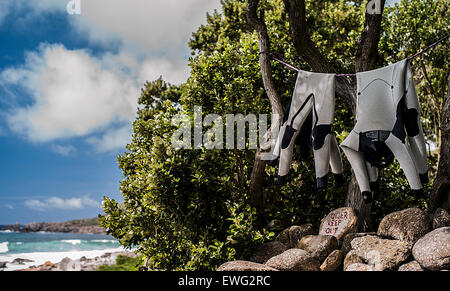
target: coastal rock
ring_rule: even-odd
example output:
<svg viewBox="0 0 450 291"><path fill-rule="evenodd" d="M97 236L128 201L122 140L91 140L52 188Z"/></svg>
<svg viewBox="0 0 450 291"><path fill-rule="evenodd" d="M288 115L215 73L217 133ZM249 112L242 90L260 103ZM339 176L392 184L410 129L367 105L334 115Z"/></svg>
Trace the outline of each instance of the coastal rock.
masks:
<svg viewBox="0 0 450 291"><path fill-rule="evenodd" d="M420 238L430 231L431 231L431 225L428 216L421 210L417 208L411 208L400 211L391 213L383 218L379 225L378 232L377 231L378 236L395 239L413 244Z"/></svg>
<svg viewBox="0 0 450 291"><path fill-rule="evenodd" d="M274 268L281 271L319 271L320 262L311 256L307 251L299 249L289 249L281 254L270 259L266 262L266 266Z"/></svg>
<svg viewBox="0 0 450 291"><path fill-rule="evenodd" d="M417 241L413 248L412 253L415 259L420 265L426 269L435 271L438 270L448 269L450 266L450 227L443 227L434 230L423 237Z"/></svg>
<svg viewBox="0 0 450 291"><path fill-rule="evenodd" d="M350 250L346 255L344 259L343 265L343 269L344 271L351 265L357 263L364 263L362 259L363 258L360 258L354 250Z"/></svg>
<svg viewBox="0 0 450 291"><path fill-rule="evenodd" d="M282 253L288 249L288 247L284 244L278 241L272 241L264 244L258 248L257 249L253 255L251 256L250 261L258 263L263 264L272 257L273 257Z"/></svg>
<svg viewBox="0 0 450 291"><path fill-rule="evenodd" d="M411 253L411 244L398 240L382 239L375 236L364 236L352 240L351 245L357 256L361 257L367 263L375 266L375 269L380 271L387 270L393 270L399 266L407 260Z"/></svg>
<svg viewBox="0 0 450 291"><path fill-rule="evenodd" d="M434 212L433 219L432 223L433 229L450 226L450 216L448 212L445 209L439 208Z"/></svg>
<svg viewBox="0 0 450 291"><path fill-rule="evenodd" d="M376 270L373 265L371 265L360 263L355 263L350 265L344 270L347 271L376 271Z"/></svg>
<svg viewBox="0 0 450 291"><path fill-rule="evenodd" d="M6 268L6 266L7 262L0 262L0 269Z"/></svg>
<svg viewBox="0 0 450 291"><path fill-rule="evenodd" d="M11 264L20 265L24 265L24 264L29 262L33 262L33 260L18 258L14 259L11 263Z"/></svg>
<svg viewBox="0 0 450 291"><path fill-rule="evenodd" d="M253 262L245 261L237 260L239 261L233 261L222 264L217 270L218 271L237 271L241 272L252 271L278 271L278 270L265 265Z"/></svg>
<svg viewBox="0 0 450 291"><path fill-rule="evenodd" d="M354 209L350 207L344 207L332 211L322 220L319 231L319 235L331 235L335 237L339 242L346 234L358 231L357 230L357 218Z"/></svg>
<svg viewBox="0 0 450 291"><path fill-rule="evenodd" d="M338 242L335 236L328 235L308 235L303 237L297 245L297 248L302 249L310 253L312 257L316 258L317 260L322 261L333 251L338 248Z"/></svg>
<svg viewBox="0 0 450 291"><path fill-rule="evenodd" d="M96 219L82 219L84 220L79 220L64 222L54 222L50 223L46 222L35 222L24 225L19 231L26 232L37 232L42 231L51 232L70 233L93 234L106 234L106 230L99 226Z"/></svg>
<svg viewBox="0 0 450 291"><path fill-rule="evenodd" d="M337 271L341 265L343 261L343 256L341 251L339 250L334 250L324 261L320 267L320 270L323 271Z"/></svg>
<svg viewBox="0 0 450 291"><path fill-rule="evenodd" d="M398 268L398 271L423 271L422 267L420 265L417 261L413 261L402 265Z"/></svg>

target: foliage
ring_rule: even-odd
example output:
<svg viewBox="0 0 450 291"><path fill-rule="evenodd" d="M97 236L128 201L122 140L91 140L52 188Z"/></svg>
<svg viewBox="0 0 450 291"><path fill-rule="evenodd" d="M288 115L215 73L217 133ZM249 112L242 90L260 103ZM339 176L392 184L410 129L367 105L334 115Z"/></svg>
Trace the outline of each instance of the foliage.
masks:
<svg viewBox="0 0 450 291"><path fill-rule="evenodd" d="M225 261L236 259L248 259L255 247L270 239L284 228L294 224L311 223L317 228L321 220L330 210L344 206L347 187L335 187L331 178L327 192L316 193L314 167L310 157L302 158L297 146L288 184L282 187L274 186L277 168L267 166L264 184L265 211L259 218L249 204L249 181L256 150L240 150L172 149L171 139L177 127L172 124L172 118L179 113L188 116L190 125L194 123L194 106L202 106L203 115L214 113L226 119L225 114L270 114L270 105L264 91L259 66L259 49L257 35L249 27L245 20L245 0L222 0L222 13L217 12L207 16L207 23L194 32L189 44L192 51L190 60L191 74L187 82L179 86L171 85L160 79L146 83L139 100L138 116L133 126L134 134L126 152L117 158L124 177L120 189L124 199L123 203L104 197L104 214L99 217L100 224L126 248L137 247L137 251L143 255L142 266L152 270L212 270ZM384 33L380 42L380 66L399 60L411 54L443 34L448 27L448 6L445 1L413 0L403 1L391 8L387 8L383 25ZM347 72L353 72L358 38L363 28L364 8L363 1L310 1L306 2L308 29L321 52L336 66ZM418 90L424 109L424 120L429 140L434 142L437 118L431 114L439 113L448 70L448 46L442 45L423 59L428 76L417 74ZM273 51L278 52L286 61L306 70L311 68L297 56L293 47L283 0L261 1ZM375 210L375 222L387 213L409 206L427 207L423 200L416 201L409 195L408 186L398 166L394 164L382 172L378 199L380 203ZM297 74L274 62L273 76L284 106L289 103ZM335 131L341 142L354 125L351 110L343 100L337 99ZM350 167L346 161L345 181L349 181ZM262 219L264 224L257 223Z"/></svg>
<svg viewBox="0 0 450 291"><path fill-rule="evenodd" d="M116 260L116 264L115 264L111 266L101 266L96 270L99 271L139 271L139 265L141 260L139 257L135 257L135 258L127 256L119 255Z"/></svg>

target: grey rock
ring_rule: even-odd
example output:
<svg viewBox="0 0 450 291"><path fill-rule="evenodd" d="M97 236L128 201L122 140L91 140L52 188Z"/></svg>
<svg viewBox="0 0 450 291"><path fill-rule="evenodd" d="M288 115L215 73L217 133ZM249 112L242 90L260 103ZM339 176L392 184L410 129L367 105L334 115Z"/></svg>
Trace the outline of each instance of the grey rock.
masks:
<svg viewBox="0 0 450 291"><path fill-rule="evenodd" d="M289 229L290 247L291 248L295 248L299 241L305 236L314 234L313 224L305 224L303 225L297 226L293 226Z"/></svg>
<svg viewBox="0 0 450 291"><path fill-rule="evenodd" d="M280 242L284 244L290 248L295 248L297 244L301 239L303 237L307 235L314 234L313 224L305 224L299 226L295 225L285 229L281 232L278 235L275 240Z"/></svg>
<svg viewBox="0 0 450 291"><path fill-rule="evenodd" d="M417 261L413 261L402 265L398 268L398 271L423 271L422 267L420 265Z"/></svg>
<svg viewBox="0 0 450 291"><path fill-rule="evenodd" d="M382 239L375 236L366 236L362 237L359 237L352 240L351 245L357 256L361 257L367 264L374 265L376 270L394 270L407 260L411 253L411 244L398 240Z"/></svg>
<svg viewBox="0 0 450 291"><path fill-rule="evenodd" d="M354 238L359 237L361 237L369 235L376 235L376 233L374 232L369 232L367 233L350 233L345 235L342 240L341 246L341 250L343 254L344 258L351 249L351 242Z"/></svg>
<svg viewBox="0 0 450 291"><path fill-rule="evenodd" d="M6 266L7 262L0 262L0 269L5 268L6 268Z"/></svg>
<svg viewBox="0 0 450 291"><path fill-rule="evenodd" d="M354 263L350 265L344 270L347 271L376 271L375 267L372 265L365 264L361 263Z"/></svg>
<svg viewBox="0 0 450 291"><path fill-rule="evenodd" d="M259 247L252 256L251 255L250 261L258 263L263 264L272 257L273 257L282 253L288 249L288 247L284 244L279 241L272 241L264 244Z"/></svg>
<svg viewBox="0 0 450 291"><path fill-rule="evenodd" d="M248 271L278 271L278 270L265 265L253 262L246 261L242 261L238 260L239 261L233 261L222 264L217 270L218 271L241 271L239 272Z"/></svg>
<svg viewBox="0 0 450 291"><path fill-rule="evenodd" d="M448 269L450 266L450 227L443 227L434 230L423 237L417 241L413 248L412 253L416 261L418 261L420 265L426 269L431 270L437 270Z"/></svg>
<svg viewBox="0 0 450 291"><path fill-rule="evenodd" d="M382 237L396 239L413 244L420 238L430 231L431 231L431 224L428 216L421 210L417 208L410 208L400 211L391 213L383 218L379 225L377 234Z"/></svg>
<svg viewBox="0 0 450 291"><path fill-rule="evenodd" d="M357 217L355 212L353 208L349 207L344 207L332 211L322 220L319 231L319 235L330 235L335 236L339 242L346 234L356 232L357 230Z"/></svg>
<svg viewBox="0 0 450 291"><path fill-rule="evenodd" d="M30 262L34 262L33 260L18 258L14 259L11 263L11 264L20 265L24 265L26 263Z"/></svg>
<svg viewBox="0 0 450 291"><path fill-rule="evenodd" d="M343 253L339 250L334 250L324 261L320 267L321 272L322 271L337 271L340 267L342 265L343 259Z"/></svg>
<svg viewBox="0 0 450 291"><path fill-rule="evenodd" d="M450 216L448 212L445 209L439 208L434 212L432 223L433 229L450 226Z"/></svg>
<svg viewBox="0 0 450 291"><path fill-rule="evenodd" d="M302 249L310 253L312 257L316 258L317 260L322 261L333 251L338 248L338 242L335 236L328 235L308 235L303 237L297 245L297 248Z"/></svg>
<svg viewBox="0 0 450 291"><path fill-rule="evenodd" d="M358 256L356 252L357 251L351 250L346 255L344 259L343 266L343 270L345 270L351 265L357 263L364 263L363 259Z"/></svg>
<svg viewBox="0 0 450 291"><path fill-rule="evenodd" d="M320 262L311 256L307 251L299 249L289 249L281 254L270 259L266 262L266 266L274 268L281 271L319 271Z"/></svg>

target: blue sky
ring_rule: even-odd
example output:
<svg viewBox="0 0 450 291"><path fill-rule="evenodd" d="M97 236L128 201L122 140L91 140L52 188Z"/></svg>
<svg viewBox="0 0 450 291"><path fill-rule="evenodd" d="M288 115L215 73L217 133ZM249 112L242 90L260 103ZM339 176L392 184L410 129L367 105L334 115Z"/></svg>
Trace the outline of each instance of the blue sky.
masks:
<svg viewBox="0 0 450 291"><path fill-rule="evenodd" d="M192 32L205 21L206 12L220 8L220 0L81 0L81 14L69 15L65 9L70 0L0 0L0 224L27 223L34 221L60 221L97 216L101 211L101 201L105 195L122 202L119 187L122 175L117 163L117 155L125 152L125 145L131 140L131 125L136 116L137 100L145 80L154 80L161 75L171 83L182 83L189 74L187 63L189 53L187 42Z"/></svg>

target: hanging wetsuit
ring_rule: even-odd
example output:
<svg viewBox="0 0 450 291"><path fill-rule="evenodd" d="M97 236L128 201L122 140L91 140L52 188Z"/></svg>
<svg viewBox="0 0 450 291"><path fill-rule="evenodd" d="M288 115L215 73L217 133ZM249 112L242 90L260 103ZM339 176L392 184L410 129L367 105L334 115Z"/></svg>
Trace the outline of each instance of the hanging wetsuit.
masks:
<svg viewBox="0 0 450 291"><path fill-rule="evenodd" d="M287 175L290 169L293 156L294 145L297 137L302 141L302 149L308 148L312 135L312 141L317 181L317 187L322 188L326 187L327 181L327 176L331 165L331 171L336 175L336 182L341 182L343 170L343 166L339 148L335 135L332 132L332 123L334 118L335 100L335 74L329 74L315 73L303 71L299 71L292 99L283 121L273 153L275 159L279 157L279 171L277 184L282 186L286 181Z"/></svg>
<svg viewBox="0 0 450 291"><path fill-rule="evenodd" d="M420 108L409 63L406 59L387 67L357 74L357 91L356 124L354 128L341 146L353 169L365 203L372 203L371 185L378 180L378 169L388 166L396 158L404 172L412 190L421 190L428 179L427 155L423 131L420 121Z"/></svg>

